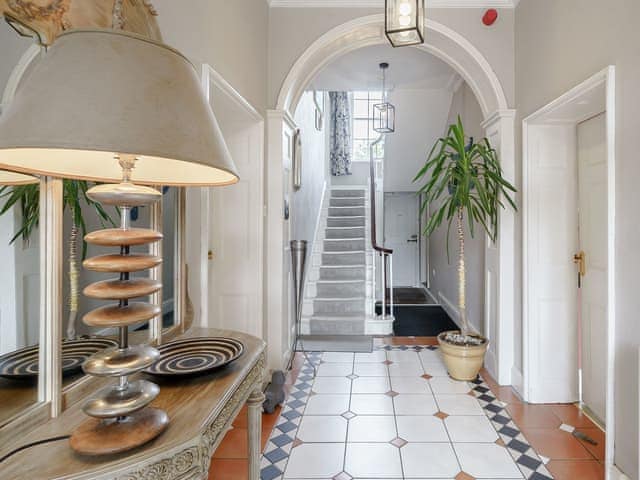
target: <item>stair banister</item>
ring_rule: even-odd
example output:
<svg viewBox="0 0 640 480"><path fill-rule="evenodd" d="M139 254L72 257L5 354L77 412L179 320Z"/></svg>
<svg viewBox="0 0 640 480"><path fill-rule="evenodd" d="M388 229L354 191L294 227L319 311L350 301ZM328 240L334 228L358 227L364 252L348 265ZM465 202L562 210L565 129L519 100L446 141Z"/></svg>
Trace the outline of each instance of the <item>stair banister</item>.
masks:
<svg viewBox="0 0 640 480"><path fill-rule="evenodd" d="M376 140L370 144L370 177L371 215L371 238L373 250L379 253L382 259L383 273L382 313L382 318L386 317L386 295L387 289L389 289L390 309L390 316L393 317L393 290L392 267L392 258L393 250L385 247L378 244L377 239L376 210L375 166L374 153L375 148L384 138L384 134L380 134Z"/></svg>

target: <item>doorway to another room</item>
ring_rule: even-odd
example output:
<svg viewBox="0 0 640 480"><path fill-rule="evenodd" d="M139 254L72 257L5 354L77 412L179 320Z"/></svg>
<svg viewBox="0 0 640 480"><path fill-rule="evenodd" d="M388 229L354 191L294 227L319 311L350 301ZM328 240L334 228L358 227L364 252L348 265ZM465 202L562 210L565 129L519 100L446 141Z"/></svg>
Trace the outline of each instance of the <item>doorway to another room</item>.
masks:
<svg viewBox="0 0 640 480"><path fill-rule="evenodd" d="M418 198L414 192L385 192L384 209L384 244L393 250L394 260L393 282L394 288L420 288L420 249L418 203Z"/></svg>
<svg viewBox="0 0 640 480"><path fill-rule="evenodd" d="M196 223L201 235L200 267L201 285L200 305L203 321L210 327L237 330L264 339L266 328L263 322L263 184L263 161L264 119L227 81L208 65L203 65L203 86L240 176L240 181L232 188L202 189L200 197L200 217L186 220Z"/></svg>
<svg viewBox="0 0 640 480"><path fill-rule="evenodd" d="M614 224L615 220L614 171L614 120L614 67L608 67L552 102L523 121L523 260L523 383L519 389L525 400L534 403L573 403L606 432L606 457L609 465L613 455L613 381L608 382L613 373L614 305Z"/></svg>

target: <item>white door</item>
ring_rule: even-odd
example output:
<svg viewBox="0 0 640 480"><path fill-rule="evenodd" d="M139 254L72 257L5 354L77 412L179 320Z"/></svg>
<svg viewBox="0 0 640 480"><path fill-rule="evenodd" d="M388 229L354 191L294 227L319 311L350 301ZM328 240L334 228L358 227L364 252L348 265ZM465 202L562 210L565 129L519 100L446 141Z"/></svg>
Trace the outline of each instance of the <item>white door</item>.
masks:
<svg viewBox="0 0 640 480"><path fill-rule="evenodd" d="M234 185L210 189L208 222L209 231L208 320L205 324L212 327L237 330L262 338L263 334L263 179L263 163L264 125L261 117L240 97L220 82L221 88L216 84L212 85L210 96L211 104L240 177L240 181Z"/></svg>
<svg viewBox="0 0 640 480"><path fill-rule="evenodd" d="M582 347L583 371L583 402L602 422L605 418L607 347L607 256L607 181L606 150L606 116L602 114L578 125L579 223L580 250L584 251L586 266L581 289Z"/></svg>
<svg viewBox="0 0 640 480"><path fill-rule="evenodd" d="M394 287L406 286L411 287L418 286L419 282L419 218L418 199L415 193L385 193L384 212L384 246L393 250L393 283Z"/></svg>
<svg viewBox="0 0 640 480"><path fill-rule="evenodd" d="M578 246L576 133L574 125L531 125L528 130L528 152L529 161L526 173L529 188L524 192L528 204L526 225L527 251L525 259L527 272L525 298L527 305L528 324L536 331L536 337L545 343L530 351L526 398L533 403L558 402L562 403L575 402L578 398L577 359L577 303L576 299L577 273L572 259Z"/></svg>

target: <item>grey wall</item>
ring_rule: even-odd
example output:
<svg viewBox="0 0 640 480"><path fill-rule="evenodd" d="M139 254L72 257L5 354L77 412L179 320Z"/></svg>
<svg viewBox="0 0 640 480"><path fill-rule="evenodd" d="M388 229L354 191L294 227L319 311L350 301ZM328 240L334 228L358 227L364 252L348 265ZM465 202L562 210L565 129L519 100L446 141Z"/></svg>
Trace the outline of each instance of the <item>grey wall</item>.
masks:
<svg viewBox="0 0 640 480"><path fill-rule="evenodd" d="M302 188L296 192L292 191L290 198L290 206L291 212L290 216L291 234L292 239L308 241L308 254L310 254L318 217L321 208L323 189L327 182L326 143L326 133L327 121L322 131L316 131L314 122L315 108L312 92L305 92L295 114L294 119L301 131L303 160L302 161Z"/></svg>
<svg viewBox="0 0 640 480"><path fill-rule="evenodd" d="M516 10L516 105L520 120L611 63L616 66L616 186L616 330L617 334L615 354L616 414L615 431L616 465L633 479L639 479L638 408L638 347L640 343L640 324L637 319L640 303L636 287L640 252L637 247L640 230L637 209L640 202L640 191L637 186L640 170L637 152L637 136L640 114L640 37L637 23L640 18L640 3L636 0L522 0Z"/></svg>
<svg viewBox="0 0 640 480"><path fill-rule="evenodd" d="M351 167L351 175L337 176L330 175L330 181L332 185L341 186L347 185L364 186L369 185L370 164L367 162L352 162Z"/></svg>
<svg viewBox="0 0 640 480"><path fill-rule="evenodd" d="M441 136L446 124L448 112L451 104L452 94L448 89L434 90L395 90L389 93L389 101L396 106L396 131L386 136L385 152L384 185L384 192L415 192L420 186L412 181L415 175L424 164L428 154L434 142Z"/></svg>
<svg viewBox="0 0 640 480"><path fill-rule="evenodd" d="M457 308L458 290L457 264L458 246L457 234L454 223L449 234L450 262L446 256L447 229L446 225L435 231L429 238L429 268L430 290L438 300L441 296ZM484 260L485 238L480 229L476 230L474 238L471 237L468 227L465 221L465 251L467 316L472 326L480 332L484 333ZM467 136L472 136L478 141L482 136L483 131L480 125L483 117L479 104L467 84L463 83L453 96L445 128L441 129L441 134L446 134L449 125L457 121L457 115L461 117ZM436 206L432 205L430 210L435 212Z"/></svg>
<svg viewBox="0 0 640 480"><path fill-rule="evenodd" d="M353 19L382 12L379 8L271 8L269 14L269 106L274 107L284 79L295 62L306 49L323 34L332 28ZM469 8L429 9L428 14L430 18L455 30L476 46L487 59L496 73L504 89L510 106L514 100L514 65L513 58L514 30L514 13L512 9L499 9L500 18L492 28L485 27L480 20L485 10Z"/></svg>
<svg viewBox="0 0 640 480"><path fill-rule="evenodd" d="M171 0L154 0L154 5L159 14L158 21L164 41L187 55L200 69L200 64L205 63L210 65L219 73L260 112L264 112L266 107L268 6L266 0L190 0L186 2Z"/></svg>

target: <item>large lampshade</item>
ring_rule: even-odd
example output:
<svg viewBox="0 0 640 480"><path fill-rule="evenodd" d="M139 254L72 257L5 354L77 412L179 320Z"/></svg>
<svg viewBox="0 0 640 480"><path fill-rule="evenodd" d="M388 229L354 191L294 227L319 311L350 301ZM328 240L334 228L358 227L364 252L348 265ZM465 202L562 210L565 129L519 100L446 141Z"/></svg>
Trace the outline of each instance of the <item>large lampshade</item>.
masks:
<svg viewBox="0 0 640 480"><path fill-rule="evenodd" d="M0 119L0 168L45 175L107 182L122 180L122 169L115 157L124 154L136 157L130 180L135 183L184 186L226 185L237 182L238 175L217 123L201 89L198 75L193 65L179 52L165 45L134 34L112 30L73 30L61 35L33 65L18 86L15 96Z"/></svg>
<svg viewBox="0 0 640 480"><path fill-rule="evenodd" d="M424 0L385 0L385 34L393 47L416 45L424 43L424 21L425 17Z"/></svg>
<svg viewBox="0 0 640 480"><path fill-rule="evenodd" d="M29 175L25 175L20 173L0 170L0 186L12 185L15 186L25 185L39 183L39 179Z"/></svg>

